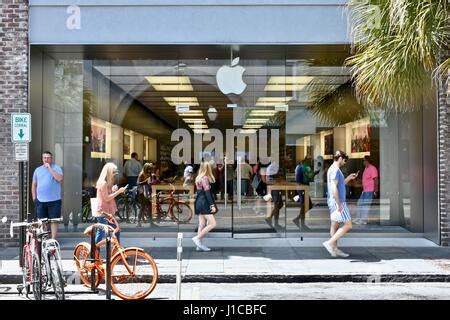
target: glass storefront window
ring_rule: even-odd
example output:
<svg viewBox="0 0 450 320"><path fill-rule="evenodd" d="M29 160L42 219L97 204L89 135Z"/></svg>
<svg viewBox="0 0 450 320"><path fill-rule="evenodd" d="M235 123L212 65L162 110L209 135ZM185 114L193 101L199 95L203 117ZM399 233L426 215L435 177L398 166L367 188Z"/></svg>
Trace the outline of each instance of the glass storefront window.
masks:
<svg viewBox="0 0 450 320"><path fill-rule="evenodd" d="M400 114L391 114L378 109L366 110L357 102L352 92L349 70L342 66L348 51L331 51L324 47L314 50L299 46L244 46L152 47L136 51L123 46L121 50L91 51L83 56L80 52L69 53L57 47L34 47L32 51L31 90L31 113L40 123L33 129L38 131L32 145L31 170L39 165L40 153L45 150L52 151L65 176L63 187L63 214L66 230L88 223L90 198L96 196L95 183L105 162L113 162L119 167L118 186L129 184L124 166L135 152L141 165L150 163L156 179L146 194L150 202L141 203L138 196L130 195L126 200L118 199L123 232L144 231L155 233L196 232L197 216L182 224L170 214L183 216L194 201L194 188L184 188L186 163L193 164L194 176L200 161L211 161L216 179L213 189L219 209L217 232L228 236L295 236L299 233L328 233L329 215L327 204L326 173L335 150L344 150L350 157L343 170L344 174L359 172L358 178L347 186L347 197L350 210L355 220L354 231L392 233L423 232L424 175L422 169L425 114L423 110ZM169 194L173 197L159 203L151 197L152 190L161 199Z"/></svg>

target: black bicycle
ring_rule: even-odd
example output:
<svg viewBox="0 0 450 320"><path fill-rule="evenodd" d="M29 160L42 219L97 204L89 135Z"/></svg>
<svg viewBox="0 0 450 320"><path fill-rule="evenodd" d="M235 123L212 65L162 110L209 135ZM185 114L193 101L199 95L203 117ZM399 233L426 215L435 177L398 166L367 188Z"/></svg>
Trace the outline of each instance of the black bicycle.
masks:
<svg viewBox="0 0 450 320"><path fill-rule="evenodd" d="M138 187L136 186L131 189L127 190L118 198L117 202L117 206L118 210L117 215L121 222L126 221L124 222L131 223L136 223L138 220L138 216L141 210L141 206L138 200L138 196L137 195L138 191Z"/></svg>

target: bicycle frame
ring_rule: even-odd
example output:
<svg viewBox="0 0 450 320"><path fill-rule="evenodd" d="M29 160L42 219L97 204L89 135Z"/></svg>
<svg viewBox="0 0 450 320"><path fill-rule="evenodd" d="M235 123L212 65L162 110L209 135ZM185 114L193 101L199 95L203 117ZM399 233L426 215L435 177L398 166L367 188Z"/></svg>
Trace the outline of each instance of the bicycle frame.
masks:
<svg viewBox="0 0 450 320"><path fill-rule="evenodd" d="M116 228L112 228L111 226L97 223L92 226L95 227L99 227L105 229L106 235L110 231L112 232L111 243L111 252L113 253L115 249L119 251L110 256L111 262L117 254L120 254L126 268L129 273L134 275L134 270L133 273L123 253L123 249L120 245L117 239L116 234L119 230L119 225L116 219L113 217L109 220L116 225ZM103 261L102 261L99 256L95 258L97 261L101 261L101 263L96 263L94 264L97 269L102 276L102 277L106 277L105 276L103 265ZM96 257L99 253L99 247L106 245L106 239L103 239L96 244Z"/></svg>

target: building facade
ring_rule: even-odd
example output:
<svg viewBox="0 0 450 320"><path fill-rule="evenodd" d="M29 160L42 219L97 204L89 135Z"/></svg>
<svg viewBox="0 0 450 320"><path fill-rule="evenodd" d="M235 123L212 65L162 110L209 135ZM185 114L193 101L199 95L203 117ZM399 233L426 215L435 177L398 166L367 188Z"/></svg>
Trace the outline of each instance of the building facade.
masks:
<svg viewBox="0 0 450 320"><path fill-rule="evenodd" d="M190 210L178 204L193 201L192 189L182 187L185 162L194 163L194 170L203 159L212 162L217 181L213 187L219 207L217 237L280 237L321 236L327 234L329 219L326 203L326 172L335 150L342 149L351 156L343 173L358 172L364 174L363 157L369 156L378 173L378 183L371 205L365 208L359 200L363 188L361 178L347 188L350 209L356 218L363 211L364 224L355 224L352 234L358 236L399 237L424 237L442 246L449 245L448 190L448 83L442 80L433 101L425 102L421 110L398 114L376 110L368 112L356 101L344 61L351 54L346 0L159 1L155 0L75 1L4 1L1 8L1 31L2 55L0 73L2 175L0 187L0 215L15 220L34 210L29 191L31 174L40 163L41 152L48 150L55 154L55 162L63 168L63 204L64 232L81 233L81 226L89 222L89 199L95 195L95 183L103 165L112 160L119 168L121 175L116 184L126 184L123 167L133 152L137 152L141 163L152 163L160 181L152 185L156 195L168 186L177 190L167 202L155 196L151 202L134 204L133 197L118 199L123 232L141 232L142 236L173 236L176 231L195 232L196 216L185 223L176 222ZM29 112L33 118L29 160L23 168L24 183L19 180L19 165L14 159L10 118L14 112ZM296 165L308 160L314 175L299 185L295 173ZM299 190L306 191L312 199L303 210L294 197ZM9 227L0 227L2 245L18 245L17 238L9 239ZM263 198L272 190L281 191L281 205ZM140 218L143 206L148 208ZM169 201L177 204L170 209Z"/></svg>

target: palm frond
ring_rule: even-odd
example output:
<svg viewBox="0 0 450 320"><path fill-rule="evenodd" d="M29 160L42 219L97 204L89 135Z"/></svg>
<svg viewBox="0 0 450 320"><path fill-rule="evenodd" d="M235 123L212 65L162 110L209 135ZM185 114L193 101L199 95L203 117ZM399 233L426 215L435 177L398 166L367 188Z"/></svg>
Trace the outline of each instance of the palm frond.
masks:
<svg viewBox="0 0 450 320"><path fill-rule="evenodd" d="M352 28L353 46L354 54L346 60L346 65L350 67L354 84L356 96L359 102L369 108L378 107L385 109L399 111L413 110L422 107L424 100L432 98L433 80L433 71L438 65L437 59L439 50L447 45L447 20L446 1L442 0L435 1L427 0L367 0L363 2L359 0L349 0L350 16Z"/></svg>

